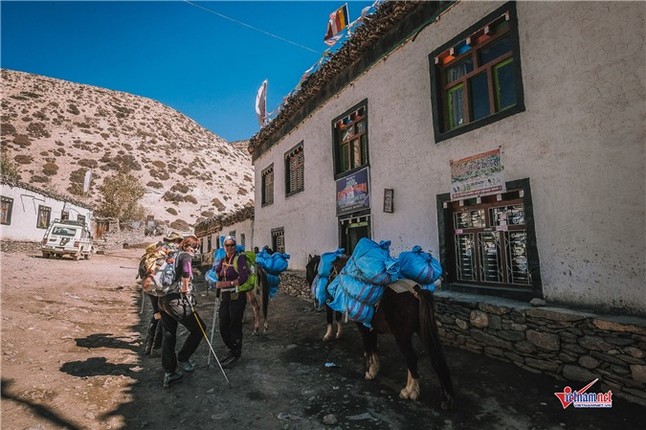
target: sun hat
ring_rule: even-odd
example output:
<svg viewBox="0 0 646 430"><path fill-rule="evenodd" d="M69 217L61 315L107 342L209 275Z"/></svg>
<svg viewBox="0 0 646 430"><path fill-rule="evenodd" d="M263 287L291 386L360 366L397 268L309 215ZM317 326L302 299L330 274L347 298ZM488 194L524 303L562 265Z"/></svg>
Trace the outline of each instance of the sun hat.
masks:
<svg viewBox="0 0 646 430"><path fill-rule="evenodd" d="M181 240L185 239L182 236L175 232L173 232L166 236L165 235L164 240L169 242L174 241Z"/></svg>

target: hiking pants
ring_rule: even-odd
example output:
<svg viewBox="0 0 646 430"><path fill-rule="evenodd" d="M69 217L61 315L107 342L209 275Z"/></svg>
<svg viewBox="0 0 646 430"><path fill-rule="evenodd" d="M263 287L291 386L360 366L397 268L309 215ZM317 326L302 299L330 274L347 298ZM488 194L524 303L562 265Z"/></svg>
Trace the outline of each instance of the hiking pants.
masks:
<svg viewBox="0 0 646 430"><path fill-rule="evenodd" d="M149 294L145 294L150 300L152 306L153 312L149 325L147 336L147 341L149 340L153 343L156 337L156 333L158 332L158 327L159 320L155 319L155 313L160 312L158 301L158 297Z"/></svg>
<svg viewBox="0 0 646 430"><path fill-rule="evenodd" d="M247 300L247 296L245 292L240 293L222 292L222 296L218 312L220 333L224 343L229 349L232 355L236 357L240 357L242 348L242 323Z"/></svg>
<svg viewBox="0 0 646 430"><path fill-rule="evenodd" d="M164 331L162 345L162 367L167 372L174 372L177 366L177 360L182 361L187 361L195 351L199 345L203 336L202 331L196 319L197 318L202 327L205 327L204 323L197 313L193 314L188 300L191 300L194 307L196 303L193 295L185 296L178 294L170 294L164 297L160 297L158 302L161 310L162 320ZM178 323L180 323L190 332L176 357L175 350Z"/></svg>

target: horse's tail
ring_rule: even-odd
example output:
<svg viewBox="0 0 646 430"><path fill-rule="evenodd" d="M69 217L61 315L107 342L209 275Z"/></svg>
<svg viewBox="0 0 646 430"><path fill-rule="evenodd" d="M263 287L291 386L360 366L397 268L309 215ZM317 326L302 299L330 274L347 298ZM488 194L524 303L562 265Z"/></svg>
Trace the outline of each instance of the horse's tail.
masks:
<svg viewBox="0 0 646 430"><path fill-rule="evenodd" d="M259 286L261 298L263 319L266 323L268 314L269 292L269 288L268 284L265 270L258 266L257 265L257 270L259 282Z"/></svg>
<svg viewBox="0 0 646 430"><path fill-rule="evenodd" d="M417 286L414 288L419 298L420 336L430 355L433 367L438 375L439 381L443 389L442 408L449 409L453 407L454 399L452 382L449 369L443 352L436 324L433 295L430 291L422 289Z"/></svg>

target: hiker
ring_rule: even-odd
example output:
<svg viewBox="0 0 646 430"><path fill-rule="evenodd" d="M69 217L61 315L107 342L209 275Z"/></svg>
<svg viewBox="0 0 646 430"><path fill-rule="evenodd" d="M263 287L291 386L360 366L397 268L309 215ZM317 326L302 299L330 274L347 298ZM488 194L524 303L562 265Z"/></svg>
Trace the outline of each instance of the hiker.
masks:
<svg viewBox="0 0 646 430"><path fill-rule="evenodd" d="M245 257L236 251L236 242L233 237L227 236L224 241L224 246L226 254L216 267L215 270L220 280L215 284L221 295L220 305L218 311L220 333L224 343L229 349L229 353L221 362L222 367L230 367L240 359L242 348L242 325L244 313L247 302L247 294L236 292L236 287L245 283L249 273Z"/></svg>
<svg viewBox="0 0 646 430"><path fill-rule="evenodd" d="M159 302L164 330L162 346L162 366L165 372L163 382L164 388L168 388L171 384L183 378L183 373L177 371L177 367L186 372L192 372L196 369L189 359L199 345L203 335L200 327L204 327L203 321L194 310L196 301L192 293L192 271L191 262L195 251L199 246L199 241L196 236L192 235L185 238L179 245L180 251L176 265L176 282L173 290L164 296L159 298ZM190 332L177 356L175 350L178 323L182 325Z"/></svg>
<svg viewBox="0 0 646 430"><path fill-rule="evenodd" d="M150 321L146 338L144 344L144 353L148 355L152 354L152 351L160 348L162 339L163 330L162 325L158 324L161 319L161 314L158 305L158 297L151 294L145 294L150 300L153 311L153 315ZM177 250L180 243L184 238L177 233L173 232L155 245L155 250L164 247L168 248L171 252ZM140 273L138 277L144 278L145 274Z"/></svg>

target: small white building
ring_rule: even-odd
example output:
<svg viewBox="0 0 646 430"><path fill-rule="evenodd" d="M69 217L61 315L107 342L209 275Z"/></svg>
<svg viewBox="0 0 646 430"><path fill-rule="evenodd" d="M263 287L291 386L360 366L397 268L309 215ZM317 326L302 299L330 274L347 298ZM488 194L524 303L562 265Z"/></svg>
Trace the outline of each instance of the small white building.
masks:
<svg viewBox="0 0 646 430"><path fill-rule="evenodd" d="M290 269L303 269L309 256L342 247L351 252L360 237L392 241L391 253L395 256L417 244L440 258L446 273L445 284L448 289L521 298L542 297L552 302L645 314L646 197L645 128L646 108L645 3L639 2L386 2L355 31L351 39L289 97L278 115L249 141L255 168L255 243L267 243L280 238L291 257Z"/></svg>
<svg viewBox="0 0 646 430"><path fill-rule="evenodd" d="M236 240L237 244L245 247L245 250L253 250L254 242L254 206L248 206L226 216L216 216L200 222L195 225L195 234L201 242L202 260L210 263L213 256L213 251L222 247L221 239L227 236L231 236Z"/></svg>
<svg viewBox="0 0 646 430"><path fill-rule="evenodd" d="M12 183L3 181L0 185L1 210L0 215L0 239L5 240L38 242L42 240L50 221L57 219L65 219L81 221L85 223L91 231L91 226L93 210L87 205L73 200L68 197L63 197L47 191L38 189L30 185L18 182Z"/></svg>

